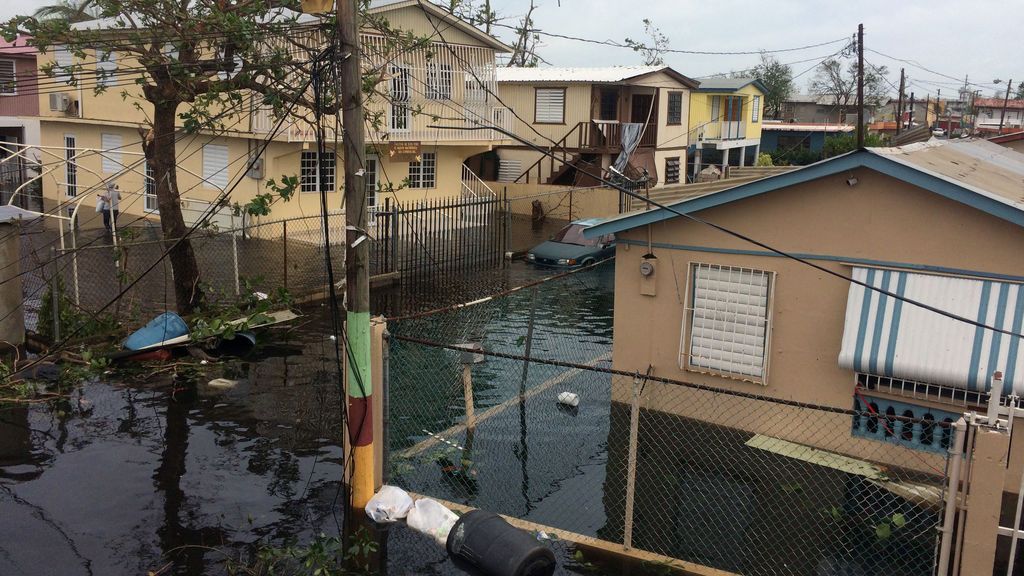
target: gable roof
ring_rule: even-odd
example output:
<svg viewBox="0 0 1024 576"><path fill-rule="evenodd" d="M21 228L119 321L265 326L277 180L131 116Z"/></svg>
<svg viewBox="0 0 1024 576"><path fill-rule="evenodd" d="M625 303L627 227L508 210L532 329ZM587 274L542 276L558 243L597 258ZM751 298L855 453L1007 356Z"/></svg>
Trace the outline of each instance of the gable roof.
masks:
<svg viewBox="0 0 1024 576"><path fill-rule="evenodd" d="M1004 98L976 98L973 105L977 108L994 108L1001 109L1004 105ZM1007 109L1024 109L1024 100L1011 98L1005 101Z"/></svg>
<svg viewBox="0 0 1024 576"><path fill-rule="evenodd" d="M660 66L620 66L598 67L498 67L496 73L498 82L519 83L550 82L613 83L636 79L659 72L663 72L682 84L695 89L698 83L668 66Z"/></svg>
<svg viewBox="0 0 1024 576"><path fill-rule="evenodd" d="M755 78L748 77L746 78L712 78L700 81L700 85L697 89L698 92L734 92L752 84L763 93L767 92L766 88L760 81Z"/></svg>
<svg viewBox="0 0 1024 576"><path fill-rule="evenodd" d="M441 19L497 51L504 53L512 52L513 48L456 16L429 0L371 0L369 7L370 13L384 12L409 7L419 7L429 14Z"/></svg>
<svg viewBox="0 0 1024 576"><path fill-rule="evenodd" d="M934 140L893 148L866 148L831 158L785 173L670 204L673 209L688 214L832 175L845 173L856 168L865 167L977 209L1024 227L1024 155L1008 148L982 140ZM587 238L622 231L678 217L678 215L663 208L624 214L587 229L584 234Z"/></svg>

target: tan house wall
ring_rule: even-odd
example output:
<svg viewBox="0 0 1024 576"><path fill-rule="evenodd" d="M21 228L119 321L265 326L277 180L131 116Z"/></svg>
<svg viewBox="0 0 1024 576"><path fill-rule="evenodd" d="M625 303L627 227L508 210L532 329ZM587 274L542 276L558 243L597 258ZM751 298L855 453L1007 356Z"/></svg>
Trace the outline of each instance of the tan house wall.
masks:
<svg viewBox="0 0 1024 576"><path fill-rule="evenodd" d="M621 244L617 248L614 365L616 369L645 371L649 363L655 375L745 392L847 409L853 406L854 373L839 368L837 360L843 332L848 284L791 260L759 254L721 253L717 251L761 251L756 247L699 224L677 218L650 226L651 252L658 257L655 279L656 296L641 296L639 266L647 246ZM834 260L814 259L819 265L847 275L852 267L840 261L861 259L929 265L1005 274L1021 274L1019 248L1024 242L1024 230L1012 224L867 169L853 171L860 183L852 188L846 184L847 174L833 176L700 212L702 218L792 252L829 256ZM752 268L777 273L774 290L768 376L764 385L680 369L679 356L689 264L695 262ZM915 458L906 459L911 450L847 436L831 434L833 448L877 459L884 445L894 464L917 464L933 456L914 451ZM753 430L772 430L795 441L814 442L822 437L797 426L773 426L771 422L737 416L737 424ZM652 404L682 414L687 410L677 386L661 385L651 389ZM620 238L647 243L647 227L624 232ZM720 401L737 403L737 414L758 415L740 400L724 397ZM837 414L834 424L841 430L850 430L851 417ZM772 419L796 418L798 412L780 408ZM626 400L627 390L614 390L615 400ZM658 242L684 247L677 250L657 246ZM956 412L957 407L939 404L946 410ZM865 227L885 233L864 233Z"/></svg>
<svg viewBox="0 0 1024 576"><path fill-rule="evenodd" d="M569 186L506 183L502 182L487 183L499 194L506 194L510 202L510 208L513 213L527 216L532 215L532 204L534 200L540 200L546 217L564 220L578 220L590 218L606 217L618 213L618 191L608 188L576 188Z"/></svg>
<svg viewBox="0 0 1024 576"><path fill-rule="evenodd" d="M580 122L588 122L591 118L591 84L579 83L522 83L500 82L498 86L498 94L504 104L515 112L515 118L513 122L512 132L524 139L538 146L551 146L552 141L557 142L571 129ZM564 121L560 123L535 123L535 89L548 88L566 88Z"/></svg>

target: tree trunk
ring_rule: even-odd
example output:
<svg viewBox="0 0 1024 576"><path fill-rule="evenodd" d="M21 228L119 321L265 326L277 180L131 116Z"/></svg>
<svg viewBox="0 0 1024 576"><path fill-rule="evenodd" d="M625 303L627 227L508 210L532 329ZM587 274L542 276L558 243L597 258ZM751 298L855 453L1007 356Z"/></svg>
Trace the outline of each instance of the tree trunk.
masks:
<svg viewBox="0 0 1024 576"><path fill-rule="evenodd" d="M172 269L177 310L181 314L189 314L199 303L202 297L199 285L199 268L190 242L187 238L172 249L170 248L187 232L182 213L176 176L175 120L178 101L159 101L154 103L153 130L152 139L145 147L147 161L152 166L156 187L156 193L165 247L171 250L168 255Z"/></svg>

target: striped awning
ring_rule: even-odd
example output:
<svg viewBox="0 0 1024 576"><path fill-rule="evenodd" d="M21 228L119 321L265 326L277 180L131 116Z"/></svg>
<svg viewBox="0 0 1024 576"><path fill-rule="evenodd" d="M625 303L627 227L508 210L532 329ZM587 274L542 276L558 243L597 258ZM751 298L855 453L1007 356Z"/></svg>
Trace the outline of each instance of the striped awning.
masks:
<svg viewBox="0 0 1024 576"><path fill-rule="evenodd" d="M1024 394L1024 351L1020 351L1021 339L952 319L855 284L850 284L843 337L839 360L840 367L864 373L935 384L982 392L987 392L992 373L1001 370L1004 375L1003 394ZM1024 288L1020 284L914 273L892 270L854 267L853 277L869 285L999 328L1021 333L1024 316Z"/></svg>

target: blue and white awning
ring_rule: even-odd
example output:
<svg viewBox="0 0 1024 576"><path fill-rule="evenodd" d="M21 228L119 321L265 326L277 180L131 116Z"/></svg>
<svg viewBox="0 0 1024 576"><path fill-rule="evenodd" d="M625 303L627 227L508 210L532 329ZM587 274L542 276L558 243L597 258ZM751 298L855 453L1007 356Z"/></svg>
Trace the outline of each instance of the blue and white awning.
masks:
<svg viewBox="0 0 1024 576"><path fill-rule="evenodd" d="M1004 395L1014 391L1024 396L1024 355L1021 339L952 319L855 284L850 285L843 338L839 359L840 367L864 373L935 384L982 392L987 391L992 373L1001 370L1004 375ZM867 284L994 327L1021 333L1024 316L1024 285L1005 282L959 278L879 269L854 267L853 277Z"/></svg>

